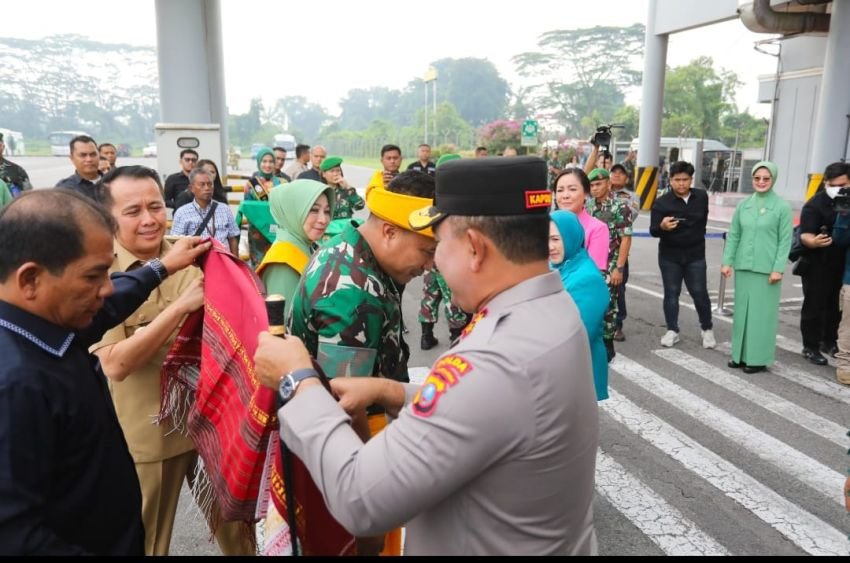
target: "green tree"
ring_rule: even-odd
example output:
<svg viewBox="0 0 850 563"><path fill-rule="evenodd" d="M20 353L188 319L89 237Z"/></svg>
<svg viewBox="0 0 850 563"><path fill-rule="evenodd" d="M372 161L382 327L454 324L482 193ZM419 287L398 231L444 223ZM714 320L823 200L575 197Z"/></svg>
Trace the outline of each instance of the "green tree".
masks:
<svg viewBox="0 0 850 563"><path fill-rule="evenodd" d="M595 110L604 122L610 121L617 110L624 104L624 89L640 84L641 73L631 69L636 59L642 55L645 31L642 23L626 27L598 26L594 28L550 31L540 36L538 43L540 51L522 53L512 58L519 75L534 80L530 87L534 93L539 108L554 111L570 135L589 135L593 130L582 124L582 118L591 116Z"/></svg>
<svg viewBox="0 0 850 563"><path fill-rule="evenodd" d="M705 138L718 138L721 133L721 118L724 114L734 110L732 95L739 82L734 73L726 72L719 74L713 69L713 60L709 57L699 57L686 65L670 69L666 74L665 81L662 128L662 136L675 136Z"/></svg>
<svg viewBox="0 0 850 563"><path fill-rule="evenodd" d="M746 112L740 113L730 113L721 117L721 129L720 140L729 147L733 147L736 145L740 148L757 148L765 146L768 127L768 120L758 118Z"/></svg>
<svg viewBox="0 0 850 563"><path fill-rule="evenodd" d="M309 143L314 141L318 136L323 125L329 118L327 111L320 105L309 101L303 96L290 96L276 100L265 117L265 121L276 126L278 132L288 131L293 134L297 133L296 137Z"/></svg>
<svg viewBox="0 0 850 563"><path fill-rule="evenodd" d="M476 127L504 115L510 92L508 83L501 76L493 63L486 59L470 58L455 59L445 58L432 63L438 72L437 87L438 104L443 100L450 102L464 119Z"/></svg>

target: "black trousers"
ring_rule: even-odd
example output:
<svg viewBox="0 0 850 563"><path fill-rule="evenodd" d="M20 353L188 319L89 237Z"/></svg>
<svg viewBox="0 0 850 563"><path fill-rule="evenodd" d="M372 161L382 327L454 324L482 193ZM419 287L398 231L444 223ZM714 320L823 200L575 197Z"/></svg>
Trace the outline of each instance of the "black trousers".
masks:
<svg viewBox="0 0 850 563"><path fill-rule="evenodd" d="M841 314L839 310L839 297L842 285L843 268L839 268L838 264L820 263L807 274L801 277L804 297L800 319L800 326L804 347L816 350L820 347L821 343L830 346L836 343Z"/></svg>

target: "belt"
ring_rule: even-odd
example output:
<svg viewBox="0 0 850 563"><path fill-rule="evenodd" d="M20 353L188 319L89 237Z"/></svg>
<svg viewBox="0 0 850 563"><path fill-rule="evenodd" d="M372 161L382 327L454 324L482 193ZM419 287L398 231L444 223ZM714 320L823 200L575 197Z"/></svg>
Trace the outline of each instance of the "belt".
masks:
<svg viewBox="0 0 850 563"><path fill-rule="evenodd" d="M368 416L383 414L387 413L385 409L382 405L374 404L367 407L366 411Z"/></svg>

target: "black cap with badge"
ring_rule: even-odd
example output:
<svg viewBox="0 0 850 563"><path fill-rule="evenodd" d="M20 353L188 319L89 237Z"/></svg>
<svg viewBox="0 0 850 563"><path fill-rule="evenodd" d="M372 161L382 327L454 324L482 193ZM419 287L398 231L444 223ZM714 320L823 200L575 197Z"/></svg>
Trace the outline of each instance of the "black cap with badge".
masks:
<svg viewBox="0 0 850 563"><path fill-rule="evenodd" d="M435 176L436 186L434 205L412 212L408 218L412 230L422 230L435 225L449 215L476 216L497 216L535 214L548 214L552 203L552 193L547 187L548 173L546 162L538 157L525 157L477 159L460 159L442 163Z"/></svg>

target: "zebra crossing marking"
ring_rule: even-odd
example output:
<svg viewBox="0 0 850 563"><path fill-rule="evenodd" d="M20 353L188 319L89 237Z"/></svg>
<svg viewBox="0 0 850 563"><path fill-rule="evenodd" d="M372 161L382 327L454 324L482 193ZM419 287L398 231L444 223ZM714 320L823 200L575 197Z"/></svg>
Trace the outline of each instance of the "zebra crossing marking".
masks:
<svg viewBox="0 0 850 563"><path fill-rule="evenodd" d="M615 390L610 389L610 398L599 405L611 417L667 455L738 503L803 550L813 555L847 555L848 544L845 534L780 495L721 457L698 443L680 431L636 405Z"/></svg>
<svg viewBox="0 0 850 563"><path fill-rule="evenodd" d="M844 449L847 445L846 429L842 426L816 414L771 392L731 374L724 370L679 350L669 349L665 350L653 350L654 354L679 366L696 375L712 383L719 385L767 410L828 440Z"/></svg>
<svg viewBox="0 0 850 563"><path fill-rule="evenodd" d="M634 383L670 404L687 415L693 417L698 414L699 422L717 431L727 438L752 452L781 471L798 479L831 500L844 506L844 500L836 492L842 490L845 478L843 474L829 468L801 452L679 386L638 363L618 354L609 366Z"/></svg>
<svg viewBox="0 0 850 563"><path fill-rule="evenodd" d="M729 551L713 538L704 532L682 513L604 452L599 451L597 456L596 489L604 498L626 517L654 543L668 555L675 556L698 555L730 555Z"/></svg>

